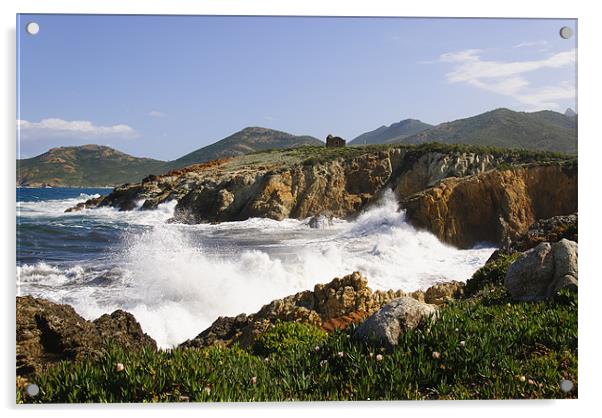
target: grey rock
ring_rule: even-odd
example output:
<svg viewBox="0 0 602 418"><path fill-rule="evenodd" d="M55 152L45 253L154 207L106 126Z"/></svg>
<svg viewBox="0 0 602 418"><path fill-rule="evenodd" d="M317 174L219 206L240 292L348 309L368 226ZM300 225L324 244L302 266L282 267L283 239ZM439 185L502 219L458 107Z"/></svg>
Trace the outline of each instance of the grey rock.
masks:
<svg viewBox="0 0 602 418"><path fill-rule="evenodd" d="M357 329L354 334L355 339L367 342L375 343L385 347L390 348L398 344L399 337L403 332L418 327L427 316L431 315L436 316L437 312L437 306L424 303L410 297L401 297L390 302L363 322Z"/></svg>
<svg viewBox="0 0 602 418"><path fill-rule="evenodd" d="M553 245L553 249L555 269L554 278L552 285L551 292L554 293L563 288L569 288L574 291L577 290L578 284L578 245L575 241L570 241L566 239L562 239L557 243Z"/></svg>
<svg viewBox="0 0 602 418"><path fill-rule="evenodd" d="M563 288L577 289L578 284L577 251L578 243L563 239L553 244L545 242L527 251L509 267L504 280L505 285L513 299L517 301L534 301L547 299Z"/></svg>

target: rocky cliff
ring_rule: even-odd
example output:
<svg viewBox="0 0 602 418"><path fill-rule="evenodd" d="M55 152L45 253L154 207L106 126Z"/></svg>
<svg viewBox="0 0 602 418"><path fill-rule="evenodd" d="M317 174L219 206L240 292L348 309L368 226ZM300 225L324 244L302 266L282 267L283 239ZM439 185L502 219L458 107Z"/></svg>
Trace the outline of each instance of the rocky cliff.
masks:
<svg viewBox="0 0 602 418"><path fill-rule="evenodd" d="M493 170L462 178L451 178L443 180L435 186L403 200L402 205L406 209L408 217L418 226L430 230L442 240L462 248L470 247L479 242L503 243L526 232L529 226L539 219L571 214L577 210L577 166L572 164L554 163L543 165L533 165L500 170Z"/></svg>
<svg viewBox="0 0 602 418"><path fill-rule="evenodd" d="M566 158L557 155L429 144L425 146L406 146L341 149L336 151L311 148L262 153L191 166L159 176L149 176L140 183L120 186L106 197L86 202L71 210L101 206L113 206L121 210L152 209L165 201L178 200L172 222L194 223L242 220L254 217L266 217L278 220L323 215L345 218L356 214L369 203L374 202L385 188L391 188L408 212L409 219L434 232L443 240L461 246L468 246L483 240L498 242L510 233L524 230L534 219L569 213L576 209L576 167L572 173L560 167ZM458 213L463 210L476 216L463 218ZM498 220L500 213L513 213L503 218L504 223ZM511 170L495 170L501 167L519 167ZM484 224L487 233L478 232ZM467 222L468 233L462 230Z"/></svg>

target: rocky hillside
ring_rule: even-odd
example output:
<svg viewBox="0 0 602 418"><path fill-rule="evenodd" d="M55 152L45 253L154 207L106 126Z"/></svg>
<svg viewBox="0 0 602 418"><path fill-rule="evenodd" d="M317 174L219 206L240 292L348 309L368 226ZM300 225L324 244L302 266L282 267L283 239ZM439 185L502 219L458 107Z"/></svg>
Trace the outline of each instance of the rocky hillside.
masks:
<svg viewBox="0 0 602 418"><path fill-rule="evenodd" d="M372 131L362 134L350 141L349 145L383 144L395 142L433 127L434 126L415 119L406 119L388 126L382 126Z"/></svg>
<svg viewBox="0 0 602 418"><path fill-rule="evenodd" d="M414 144L433 142L452 144L458 143L500 147L561 152L577 154L577 121L575 117L551 111L543 111L530 113L524 112L515 112L508 109L498 109L471 117L441 124L413 135L394 141L399 143Z"/></svg>
<svg viewBox="0 0 602 418"><path fill-rule="evenodd" d="M288 133L261 127L248 127L212 144L194 151L176 160L167 163L167 169L177 169L190 165L228 157L238 156L261 150L292 148L308 145L321 146L325 144L316 138L309 136L297 136Z"/></svg>
<svg viewBox="0 0 602 418"><path fill-rule="evenodd" d="M34 187L57 186L75 187L113 186L129 182L139 181L151 172L162 172L162 168L165 162L147 158L137 158L106 146L94 145L84 145L80 146L51 148L48 152L32 158L17 160L16 181L17 186Z"/></svg>
<svg viewBox="0 0 602 418"><path fill-rule="evenodd" d="M459 146L426 145L422 146L390 146L332 149L306 147L295 150L266 152L193 166L158 176L148 176L141 183L117 187L110 195L83 203L72 210L101 206L111 206L130 211L143 201L142 209L154 209L158 204L174 199L178 201L172 222L192 223L241 220L256 217L266 217L278 220L289 218L301 219L318 215L333 216L343 218L358 214L366 205L377 200L385 189L393 189L402 206L407 208L409 219L437 234L443 240L461 246L469 246L484 240L500 243L503 238L522 232L536 218L573 213L576 209L577 168L575 160L558 155ZM457 227L463 208L471 214L487 214L487 218L476 216L466 228ZM473 232L482 224L490 233ZM456 190L447 203L447 190L452 190L452 184ZM520 192L519 196L509 202L508 197Z"/></svg>

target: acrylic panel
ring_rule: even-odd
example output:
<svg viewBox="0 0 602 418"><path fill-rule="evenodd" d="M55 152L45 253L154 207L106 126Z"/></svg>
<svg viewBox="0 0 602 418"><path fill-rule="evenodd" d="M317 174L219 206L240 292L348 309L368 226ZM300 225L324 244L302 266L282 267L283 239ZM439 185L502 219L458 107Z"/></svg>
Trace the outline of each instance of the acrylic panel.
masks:
<svg viewBox="0 0 602 418"><path fill-rule="evenodd" d="M577 398L577 371L577 20L543 19L101 15L22 14L17 16L17 202L16 353L17 403L280 401Z"/></svg>

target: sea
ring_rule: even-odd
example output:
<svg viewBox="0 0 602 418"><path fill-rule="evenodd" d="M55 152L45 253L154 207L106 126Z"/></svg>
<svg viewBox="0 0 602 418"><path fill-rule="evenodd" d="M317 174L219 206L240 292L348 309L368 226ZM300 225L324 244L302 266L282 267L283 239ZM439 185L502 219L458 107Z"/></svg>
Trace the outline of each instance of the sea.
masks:
<svg viewBox="0 0 602 418"><path fill-rule="evenodd" d="M110 189L82 188L18 188L17 193L17 295L31 295L70 305L83 317L91 320L120 308L131 312L160 347L169 348L196 336L220 316L255 312L267 303L356 271L366 276L371 289L402 289L406 291L425 289L437 282L453 280L466 281L489 257L495 249L493 245L481 244L472 249L461 250L440 242L432 233L416 229L408 223L391 191L351 221L323 219L311 228L309 220L275 220L255 218L244 221L193 225L165 223L173 214L176 201L161 204L158 209L121 212L112 208L87 209L79 212L65 213L66 209L90 198L110 193Z"/></svg>

